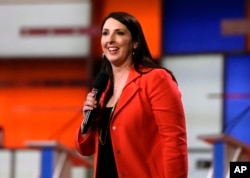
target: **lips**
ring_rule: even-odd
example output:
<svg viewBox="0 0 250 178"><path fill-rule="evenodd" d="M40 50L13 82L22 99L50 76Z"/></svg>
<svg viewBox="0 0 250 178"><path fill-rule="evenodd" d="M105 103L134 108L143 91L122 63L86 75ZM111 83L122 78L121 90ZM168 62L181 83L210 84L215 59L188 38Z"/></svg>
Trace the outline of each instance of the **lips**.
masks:
<svg viewBox="0 0 250 178"><path fill-rule="evenodd" d="M118 48L116 47L109 47L108 49L110 52L114 52L118 50Z"/></svg>

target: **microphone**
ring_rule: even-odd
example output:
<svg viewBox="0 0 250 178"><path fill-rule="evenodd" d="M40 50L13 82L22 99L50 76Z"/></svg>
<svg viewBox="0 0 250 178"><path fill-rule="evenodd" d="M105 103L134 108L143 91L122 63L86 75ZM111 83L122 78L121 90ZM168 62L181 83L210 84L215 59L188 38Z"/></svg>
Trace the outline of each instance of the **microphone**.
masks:
<svg viewBox="0 0 250 178"><path fill-rule="evenodd" d="M107 74L103 73L99 73L96 78L92 91L94 94L94 98L97 102L98 103L103 92L106 88L108 83L109 76ZM96 110L94 109L92 110L90 110L86 111L84 120L82 124L81 131L82 134L85 134L90 126L90 125L92 121L94 116L95 116Z"/></svg>

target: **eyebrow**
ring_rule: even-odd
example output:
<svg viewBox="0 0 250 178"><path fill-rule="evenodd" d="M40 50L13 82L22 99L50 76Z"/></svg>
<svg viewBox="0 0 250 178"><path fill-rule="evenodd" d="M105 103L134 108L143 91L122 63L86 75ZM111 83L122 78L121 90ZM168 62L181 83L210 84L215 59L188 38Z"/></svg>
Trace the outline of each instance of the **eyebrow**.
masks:
<svg viewBox="0 0 250 178"><path fill-rule="evenodd" d="M122 30L123 31L128 31L126 29L118 28L113 31L118 31ZM107 28L106 28L101 29L104 30L111 30Z"/></svg>

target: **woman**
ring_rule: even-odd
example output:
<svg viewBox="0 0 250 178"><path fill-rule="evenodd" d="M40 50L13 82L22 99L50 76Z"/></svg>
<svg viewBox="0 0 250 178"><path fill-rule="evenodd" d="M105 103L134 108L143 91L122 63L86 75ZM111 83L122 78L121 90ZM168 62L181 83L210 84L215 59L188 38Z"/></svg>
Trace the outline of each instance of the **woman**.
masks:
<svg viewBox="0 0 250 178"><path fill-rule="evenodd" d="M106 72L109 76L109 83L98 104L92 92L88 93L83 108L84 113L89 110L100 108L93 124L86 134L77 133L76 144L77 149L81 154L86 156L95 154L94 161L94 177L100 178L113 178L117 177L140 178L187 178L187 147L185 118L181 99L181 95L174 77L168 70L160 67L155 64L152 58L139 22L134 17L127 13L123 12L113 12L105 18L101 27L102 31L101 44L104 56L101 72Z"/></svg>

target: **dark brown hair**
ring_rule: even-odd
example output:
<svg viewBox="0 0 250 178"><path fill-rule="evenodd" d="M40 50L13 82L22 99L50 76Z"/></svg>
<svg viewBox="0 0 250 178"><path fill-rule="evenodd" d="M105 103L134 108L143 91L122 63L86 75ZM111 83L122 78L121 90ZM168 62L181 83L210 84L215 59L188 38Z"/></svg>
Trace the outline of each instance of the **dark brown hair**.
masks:
<svg viewBox="0 0 250 178"><path fill-rule="evenodd" d="M174 81L176 82L176 80L171 71L160 66L154 61L151 54L146 41L142 28L140 24L136 18L130 14L126 12L112 12L104 19L101 26L101 31L107 19L112 18L118 21L126 26L130 32L132 37L132 40L138 43L137 48L133 50L132 60L135 69L138 73L143 74L142 68L146 68L150 69L155 68L162 68L166 70L166 71L170 73ZM110 78L111 84L110 89L108 93L110 93L107 95L111 96L113 92L113 75L111 65L109 61L107 59L105 55L103 55L103 58L101 68L101 72L104 72L108 74ZM146 70L149 71L151 70Z"/></svg>

